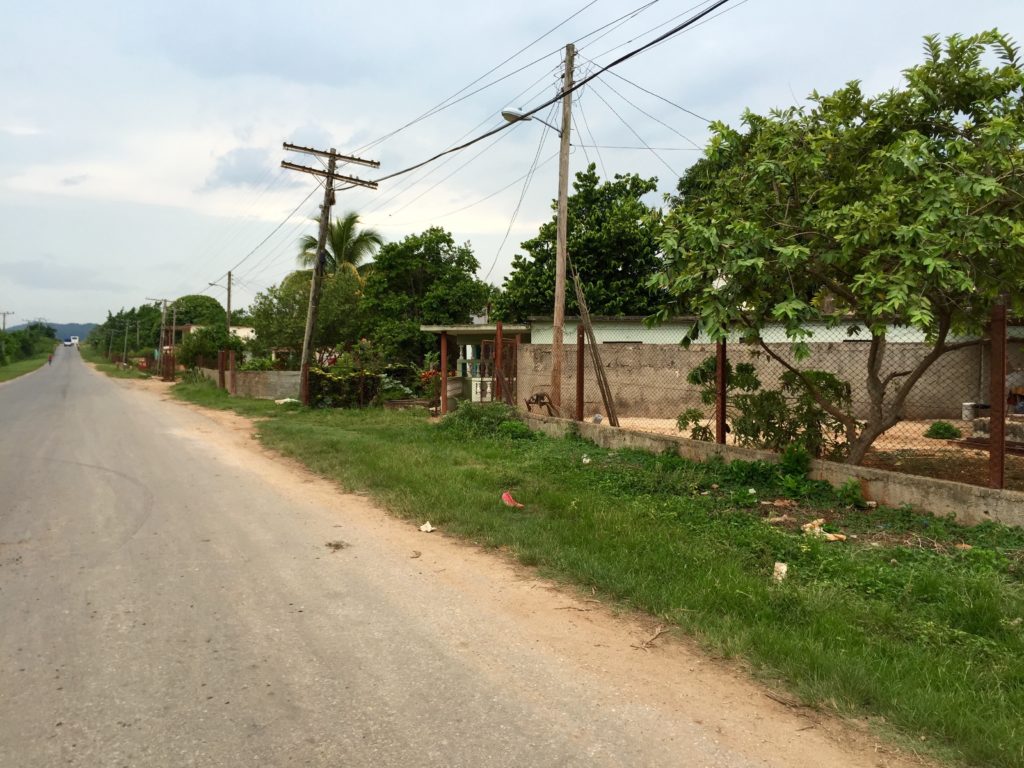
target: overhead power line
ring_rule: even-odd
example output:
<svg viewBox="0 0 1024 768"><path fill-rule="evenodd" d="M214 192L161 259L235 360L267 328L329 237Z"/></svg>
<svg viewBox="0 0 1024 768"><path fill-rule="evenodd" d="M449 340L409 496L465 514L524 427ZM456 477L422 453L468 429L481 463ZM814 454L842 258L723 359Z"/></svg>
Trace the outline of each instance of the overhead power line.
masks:
<svg viewBox="0 0 1024 768"><path fill-rule="evenodd" d="M732 0L717 0L709 6L645 44L623 55L573 84L570 88L559 93L554 97L525 112L517 122L534 115L553 104L561 100L564 96L577 90L607 71L617 66L692 26L712 12L725 5ZM445 156L469 147L514 125L516 123L505 123L466 142L438 153L420 162L375 180L379 182L406 174L431 163Z"/></svg>
<svg viewBox="0 0 1024 768"><path fill-rule="evenodd" d="M539 42L553 33L577 16L595 4L598 0L591 0L579 9L525 46L465 86L420 115L387 134L361 147L356 151L365 151L383 142L415 124L436 114L473 95L539 62L556 52L550 52L541 57L469 94L462 96L466 91L508 63L524 53Z"/></svg>

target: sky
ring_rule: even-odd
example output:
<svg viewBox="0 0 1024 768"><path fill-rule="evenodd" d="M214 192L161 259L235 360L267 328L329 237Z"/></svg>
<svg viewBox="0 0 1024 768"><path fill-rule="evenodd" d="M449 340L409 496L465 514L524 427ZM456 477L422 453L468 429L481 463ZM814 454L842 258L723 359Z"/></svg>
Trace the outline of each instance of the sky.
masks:
<svg viewBox="0 0 1024 768"><path fill-rule="evenodd" d="M0 40L0 311L14 312L6 321L101 322L109 311L201 291L224 302L226 272L233 270L233 307L240 307L295 268L298 237L313 233L322 192L316 177L279 168L281 160L317 166L316 157L283 151L283 141L378 160L380 169L343 165L338 172L370 180L394 173L501 124L503 108L531 109L558 93L565 43L577 45L576 79L640 46L706 7L689 0L522 0L517 3L393 0L375 3L239 0L115 1L36 0L6 7ZM828 92L857 79L870 94L900 85L901 71L921 60L924 34L967 34L995 27L1024 42L1024 4L1016 0L860 0L732 0L703 22L616 67L577 92L573 107L571 173L594 161L602 178L626 172L658 177L657 205L707 143L709 119L739 125L743 113L804 104L811 91ZM336 213L352 210L390 241L439 225L474 249L483 279L500 285L520 245L550 218L557 189L557 134L536 121L523 121L464 151L369 188L338 191ZM561 113L545 113L558 126Z"/></svg>

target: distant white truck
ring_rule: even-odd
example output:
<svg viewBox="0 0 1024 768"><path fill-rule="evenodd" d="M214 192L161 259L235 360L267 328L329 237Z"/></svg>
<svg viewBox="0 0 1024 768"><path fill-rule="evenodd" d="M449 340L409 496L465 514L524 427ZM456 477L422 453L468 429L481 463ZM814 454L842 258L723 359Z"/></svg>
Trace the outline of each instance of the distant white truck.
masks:
<svg viewBox="0 0 1024 768"><path fill-rule="evenodd" d="M77 336L70 336L69 340L77 349L79 345L79 337Z"/></svg>

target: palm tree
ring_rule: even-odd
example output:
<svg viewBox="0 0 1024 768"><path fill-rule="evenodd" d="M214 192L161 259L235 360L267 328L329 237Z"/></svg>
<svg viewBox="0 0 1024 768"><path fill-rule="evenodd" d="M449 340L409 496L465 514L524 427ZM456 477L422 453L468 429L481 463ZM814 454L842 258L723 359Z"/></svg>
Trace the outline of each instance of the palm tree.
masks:
<svg viewBox="0 0 1024 768"><path fill-rule="evenodd" d="M341 269L348 270L361 277L365 277L369 264L365 261L374 255L384 241L382 235L372 228L359 228L359 214L349 211L329 224L326 246L325 272L331 273ZM306 235L299 240L300 250L298 261L301 266L309 268L316 264L317 237ZM319 218L314 217L313 221L319 222Z"/></svg>

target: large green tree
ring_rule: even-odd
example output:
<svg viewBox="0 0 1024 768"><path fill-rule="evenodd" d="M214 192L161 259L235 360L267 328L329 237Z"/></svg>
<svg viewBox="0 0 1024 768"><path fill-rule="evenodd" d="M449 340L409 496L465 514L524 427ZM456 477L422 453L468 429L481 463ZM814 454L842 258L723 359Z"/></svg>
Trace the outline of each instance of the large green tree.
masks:
<svg viewBox="0 0 1024 768"><path fill-rule="evenodd" d="M363 306L366 319L366 335L394 362L421 362L425 353L436 346L436 337L419 331L420 324L465 323L484 308L489 296L489 287L474 276L479 265L469 245L456 245L450 233L436 227L383 246L365 283Z"/></svg>
<svg viewBox="0 0 1024 768"><path fill-rule="evenodd" d="M193 294L180 297L168 305L167 323L171 323L175 318L178 326L194 324L203 326L220 325L227 325L226 311L223 305L213 297L201 294Z"/></svg>
<svg viewBox="0 0 1024 768"><path fill-rule="evenodd" d="M257 294L250 308L251 319L256 335L254 347L257 352L267 354L272 350L287 350L296 368L300 359L308 305L311 271L299 270L285 277L280 284ZM347 271L341 271L323 278L317 326L314 331L314 345L319 357L325 357L330 350L357 341L360 327L360 282L357 276Z"/></svg>
<svg viewBox="0 0 1024 768"><path fill-rule="evenodd" d="M1024 108L1021 103L1024 75L1015 45L993 30L970 37L926 38L924 62L905 71L903 87L867 97L855 81L829 95L812 94L809 108L791 108L766 115L744 114L745 131L716 122L706 156L687 173L661 239L667 267L652 283L667 295L658 317L694 311L700 318L692 333L702 329L717 339L738 330L798 377L812 397L845 427L851 463L859 463L874 440L897 422L909 392L939 356L978 340L994 303L1008 290L1014 310L1023 310L1024 240ZM862 422L827 398L805 368L807 325L819 322L868 330L870 346L864 381L869 398L869 416ZM898 369L887 358L887 330L894 324L923 330L932 347L912 368ZM783 355L762 341L761 330L770 323L782 323L794 345L793 355Z"/></svg>
<svg viewBox="0 0 1024 768"><path fill-rule="evenodd" d="M594 315L648 315L656 309L655 292L649 285L649 279L660 267L657 239L658 210L643 203L643 197L656 189L656 178L645 179L635 174L617 175L614 180L601 182L592 163L585 171L577 173L568 202L567 251L580 276L589 310ZM542 225L537 237L522 243L525 254L516 255L495 308L496 315L507 320L523 320L530 316L550 316L553 310L555 274L557 215ZM567 312L578 312L574 290L567 290Z"/></svg>
<svg viewBox="0 0 1024 768"><path fill-rule="evenodd" d="M326 253L325 272L330 273L343 269L358 274L364 275L370 266L369 262L385 240L375 229L359 227L359 214L350 211L332 221L329 226L325 248ZM309 269L315 264L318 238L312 235L305 235L299 240L300 252L298 258L299 265ZM319 218L312 219L319 224Z"/></svg>

